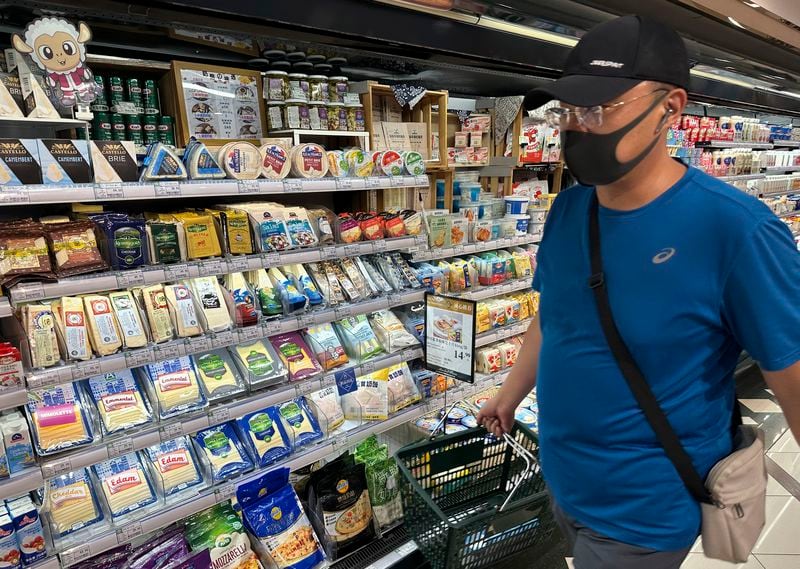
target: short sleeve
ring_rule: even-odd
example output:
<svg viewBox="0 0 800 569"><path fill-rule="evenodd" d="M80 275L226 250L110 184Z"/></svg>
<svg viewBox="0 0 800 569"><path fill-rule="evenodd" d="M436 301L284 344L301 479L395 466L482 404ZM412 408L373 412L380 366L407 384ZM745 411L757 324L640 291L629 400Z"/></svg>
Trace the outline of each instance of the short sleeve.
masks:
<svg viewBox="0 0 800 569"><path fill-rule="evenodd" d="M745 241L743 247L738 253L724 285L723 296L723 313L732 333L738 342L765 371L780 371L800 360L800 254L787 226L777 218L771 217L759 224Z"/></svg>

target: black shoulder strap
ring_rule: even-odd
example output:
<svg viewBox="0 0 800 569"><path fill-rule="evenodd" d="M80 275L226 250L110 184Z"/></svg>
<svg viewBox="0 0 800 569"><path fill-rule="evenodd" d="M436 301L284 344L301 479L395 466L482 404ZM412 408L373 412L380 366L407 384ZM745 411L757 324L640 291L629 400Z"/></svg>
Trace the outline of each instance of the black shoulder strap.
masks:
<svg viewBox="0 0 800 569"><path fill-rule="evenodd" d="M608 344L630 389L670 460L673 464L688 490L698 502L714 503L700 476L674 430L620 334L613 318L604 276L601 253L597 195L593 193L590 209L589 230L589 240L592 275L589 279L589 285L594 294L601 324Z"/></svg>

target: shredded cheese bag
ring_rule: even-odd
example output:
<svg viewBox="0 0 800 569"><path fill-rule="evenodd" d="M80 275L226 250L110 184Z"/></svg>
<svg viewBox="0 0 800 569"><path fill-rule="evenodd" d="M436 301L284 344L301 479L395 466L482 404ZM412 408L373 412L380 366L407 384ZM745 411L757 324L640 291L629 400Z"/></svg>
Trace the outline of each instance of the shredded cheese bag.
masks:
<svg viewBox="0 0 800 569"><path fill-rule="evenodd" d="M265 467L291 454L292 450L291 442L282 424L278 410L273 406L236 419L236 426L243 440L257 461L259 467Z"/></svg>
<svg viewBox="0 0 800 569"><path fill-rule="evenodd" d="M340 402L336 386L329 386L317 391L309 394L308 399L317 411L317 417L320 423L324 425L327 433L334 431L344 424L345 420L344 414Z"/></svg>
<svg viewBox="0 0 800 569"><path fill-rule="evenodd" d="M115 521L119 518L156 502L156 496L142 464L136 453L129 453L91 466L99 482L112 517Z"/></svg>
<svg viewBox="0 0 800 569"><path fill-rule="evenodd" d="M158 444L145 449L145 453L151 464L151 470L164 496L170 496L189 488L202 484L203 480L191 443L184 436Z"/></svg>
<svg viewBox="0 0 800 569"><path fill-rule="evenodd" d="M46 488L44 503L44 509L48 511L56 534L54 537L59 538L103 520L103 515L92 487L90 478L85 468L49 479Z"/></svg>
<svg viewBox="0 0 800 569"><path fill-rule="evenodd" d="M90 393L96 406L103 430L105 434L112 434L142 425L151 421L152 417L146 401L136 380L130 370L121 371L92 377L87 381Z"/></svg>
<svg viewBox="0 0 800 569"><path fill-rule="evenodd" d="M146 368L159 408L159 417L163 420L183 413L200 409L207 406L207 401L200 388L197 376L192 361L188 356L153 364L149 364Z"/></svg>
<svg viewBox="0 0 800 569"><path fill-rule="evenodd" d="M388 367L388 381L389 411L394 413L421 400L421 395L406 362L405 362Z"/></svg>
<svg viewBox="0 0 800 569"><path fill-rule="evenodd" d="M37 454L45 455L93 443L94 437L89 420L86 414L86 407L83 401L77 384L69 383L49 388L29 390L27 408L33 430Z"/></svg>
<svg viewBox="0 0 800 569"><path fill-rule="evenodd" d="M195 439L211 465L214 484L255 468L253 462L244 448L230 423L226 423L200 431L195 435Z"/></svg>

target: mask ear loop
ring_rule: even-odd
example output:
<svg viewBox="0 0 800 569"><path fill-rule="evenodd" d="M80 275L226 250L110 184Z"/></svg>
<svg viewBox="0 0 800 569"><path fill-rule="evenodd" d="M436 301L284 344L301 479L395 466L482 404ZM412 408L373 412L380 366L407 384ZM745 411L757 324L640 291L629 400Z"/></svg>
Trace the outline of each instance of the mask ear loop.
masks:
<svg viewBox="0 0 800 569"><path fill-rule="evenodd" d="M654 134L658 135L666 125L668 121L675 112L672 108L668 108L667 112L665 113L656 129L655 128Z"/></svg>

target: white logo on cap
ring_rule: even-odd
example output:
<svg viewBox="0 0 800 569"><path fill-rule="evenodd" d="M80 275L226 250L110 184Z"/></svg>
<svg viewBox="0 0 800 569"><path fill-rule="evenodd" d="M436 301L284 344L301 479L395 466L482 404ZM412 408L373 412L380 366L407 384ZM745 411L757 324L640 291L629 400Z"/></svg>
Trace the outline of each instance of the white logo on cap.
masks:
<svg viewBox="0 0 800 569"><path fill-rule="evenodd" d="M623 63L606 60L597 60L597 59L590 62L590 65L593 66L605 67L620 68L624 67Z"/></svg>

